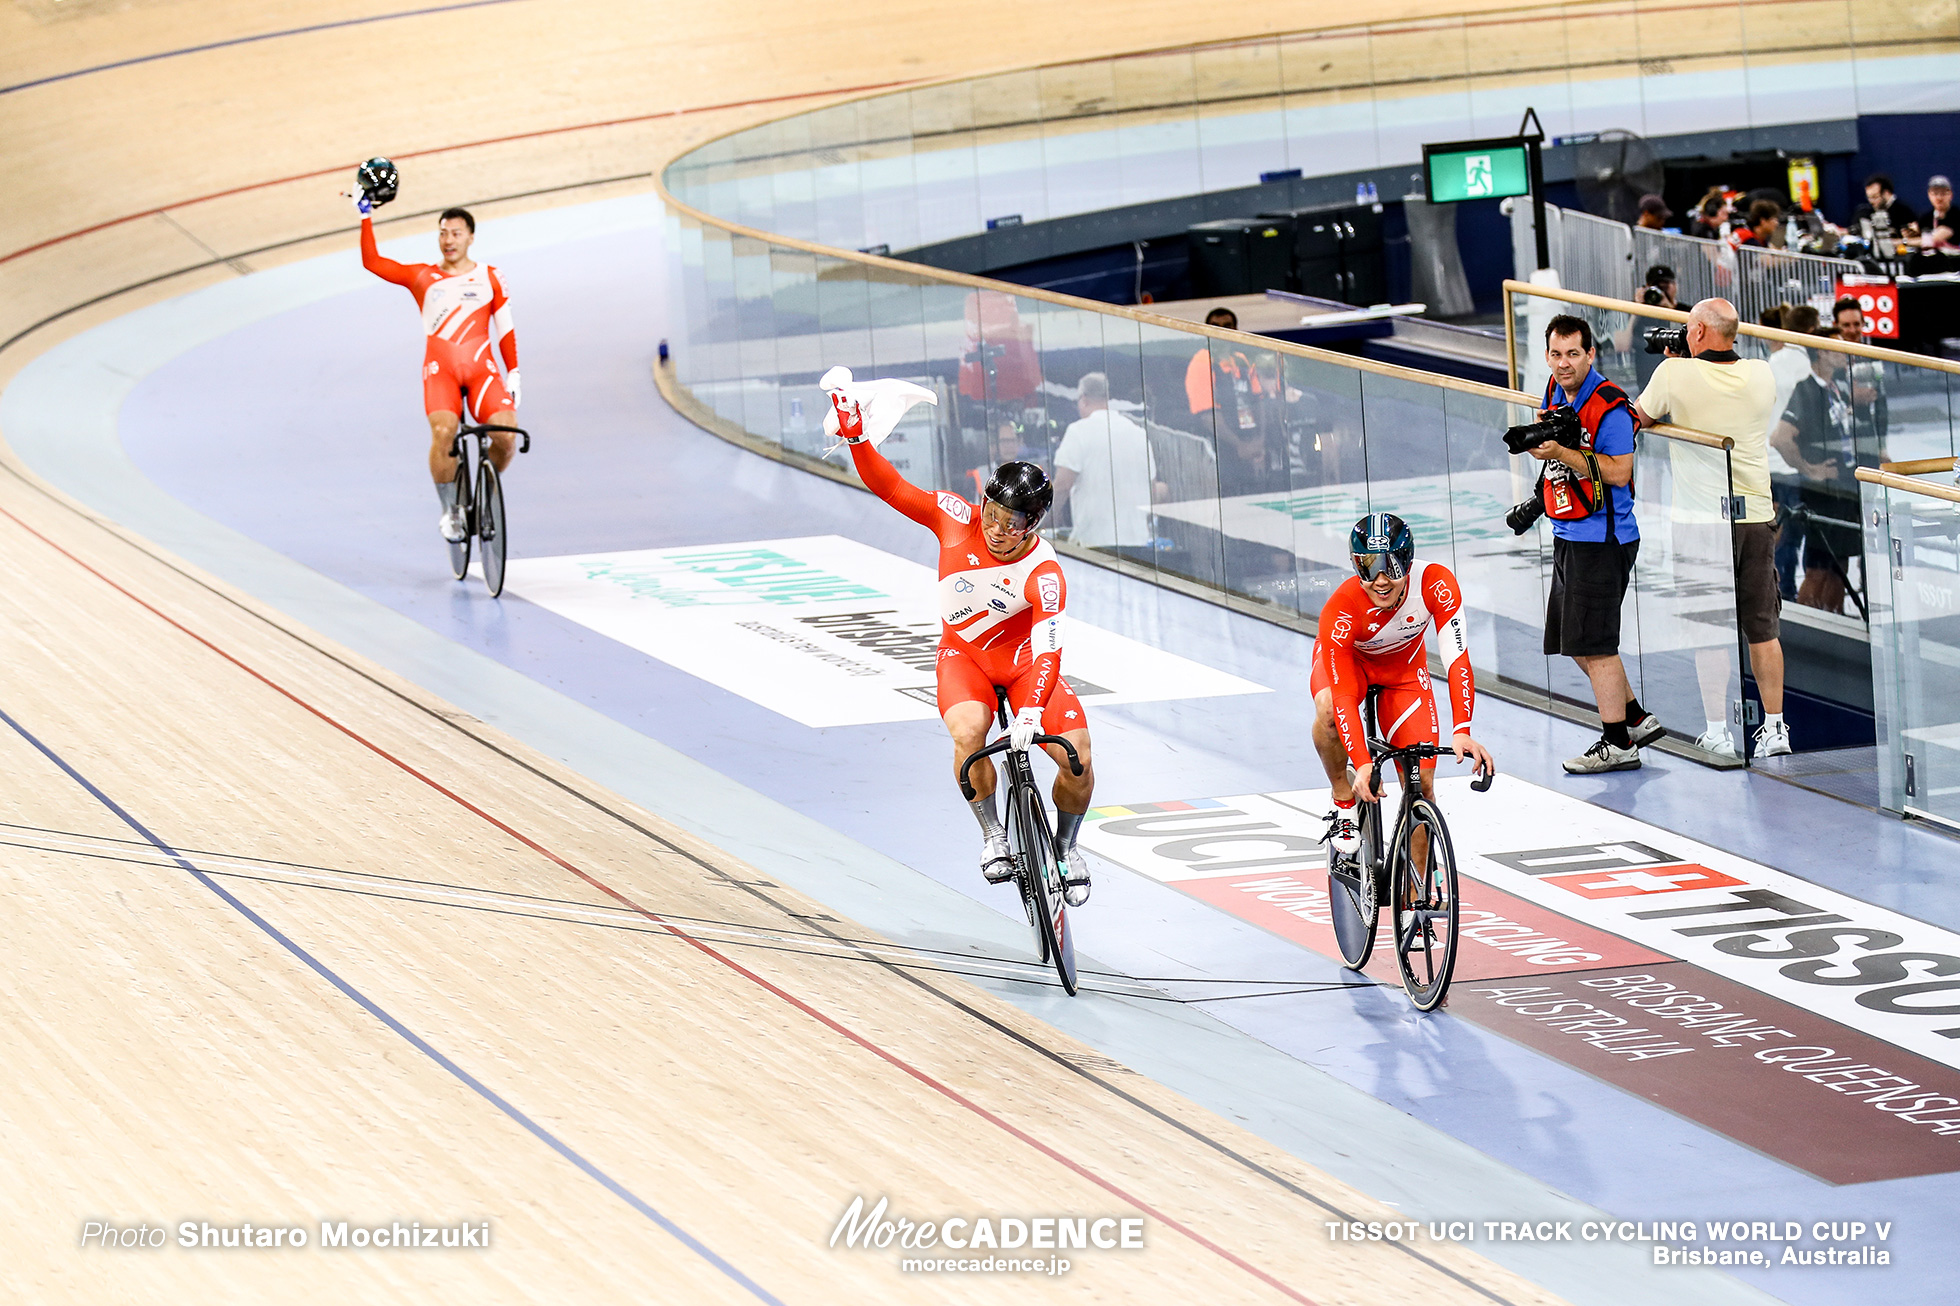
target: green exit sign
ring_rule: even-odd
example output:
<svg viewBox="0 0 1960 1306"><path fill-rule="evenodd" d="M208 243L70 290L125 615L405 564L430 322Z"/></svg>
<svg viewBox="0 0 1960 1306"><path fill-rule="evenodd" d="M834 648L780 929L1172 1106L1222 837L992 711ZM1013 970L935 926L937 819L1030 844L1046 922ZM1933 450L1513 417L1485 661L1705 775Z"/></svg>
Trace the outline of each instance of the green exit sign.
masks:
<svg viewBox="0 0 1960 1306"><path fill-rule="evenodd" d="M1527 146L1520 138L1501 138L1492 140L1443 143L1424 146L1424 165L1427 199L1433 203L1527 195L1531 192Z"/></svg>

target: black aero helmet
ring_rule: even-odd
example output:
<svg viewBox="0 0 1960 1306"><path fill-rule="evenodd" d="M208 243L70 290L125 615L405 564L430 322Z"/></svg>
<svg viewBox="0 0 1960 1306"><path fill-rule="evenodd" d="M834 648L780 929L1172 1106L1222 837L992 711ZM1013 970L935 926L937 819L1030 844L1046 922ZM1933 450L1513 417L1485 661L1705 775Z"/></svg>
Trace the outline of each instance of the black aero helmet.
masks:
<svg viewBox="0 0 1960 1306"><path fill-rule="evenodd" d="M1400 517L1387 513L1373 513L1356 522L1350 534L1350 552L1355 569L1365 582L1385 573L1395 579L1407 577L1412 565L1414 549L1412 532Z"/></svg>
<svg viewBox="0 0 1960 1306"><path fill-rule="evenodd" d="M986 485L984 492L986 498L1025 518L1025 530L1032 531L1051 506L1053 499L1053 485L1040 467L1026 461L1012 461L1000 465Z"/></svg>
<svg viewBox="0 0 1960 1306"><path fill-rule="evenodd" d="M357 171L357 184L361 192L376 206L384 205L396 198L399 188L399 174L395 165L387 158L375 157L362 164Z"/></svg>

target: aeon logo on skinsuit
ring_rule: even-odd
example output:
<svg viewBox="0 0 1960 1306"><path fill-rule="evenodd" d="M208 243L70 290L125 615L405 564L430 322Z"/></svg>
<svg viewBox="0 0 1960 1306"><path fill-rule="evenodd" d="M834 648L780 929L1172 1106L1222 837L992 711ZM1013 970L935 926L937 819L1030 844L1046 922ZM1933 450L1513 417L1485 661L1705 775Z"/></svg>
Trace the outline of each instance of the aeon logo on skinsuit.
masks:
<svg viewBox="0 0 1960 1306"><path fill-rule="evenodd" d="M1053 575L1042 575L1037 582L1040 599L1044 611L1057 611L1060 606L1060 578Z"/></svg>

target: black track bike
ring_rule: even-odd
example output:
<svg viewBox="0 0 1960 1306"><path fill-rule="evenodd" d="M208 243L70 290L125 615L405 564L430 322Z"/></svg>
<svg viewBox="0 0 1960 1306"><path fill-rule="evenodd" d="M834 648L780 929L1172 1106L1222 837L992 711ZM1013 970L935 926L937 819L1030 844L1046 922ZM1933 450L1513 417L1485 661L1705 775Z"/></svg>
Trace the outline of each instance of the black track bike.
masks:
<svg viewBox="0 0 1960 1306"><path fill-rule="evenodd" d="M466 532L462 540L448 544L453 574L460 582L468 573L473 538L481 543L480 562L484 580L492 598L499 596L503 587L507 549L507 527L501 479L489 455L493 434L506 432L519 436L518 453L528 452L531 440L526 430L512 426L491 425L460 426L450 449L457 462L454 481L458 505L463 511ZM473 471L469 439L476 441Z"/></svg>
<svg viewBox="0 0 1960 1306"><path fill-rule="evenodd" d="M1389 905L1398 971L1411 1002L1419 1010L1428 1012L1444 1002L1452 976L1457 946L1459 906L1458 879L1451 839L1440 808L1419 793L1419 762L1453 753L1428 743L1394 749L1378 736L1379 687L1371 687L1363 706L1363 730L1379 787L1382 774L1392 762L1401 779L1402 798L1394 826L1384 839L1381 796L1363 793L1358 807L1359 849L1352 858L1329 849L1329 901L1334 933L1346 967L1358 972L1367 964L1375 944L1379 906ZM1487 792L1495 776L1486 772L1471 782L1476 792Z"/></svg>
<svg viewBox="0 0 1960 1306"><path fill-rule="evenodd" d="M970 755L962 764L959 775L961 789L970 803L978 796L968 780L969 767L982 758L1005 753L1006 832L1020 893L1031 925L1035 931L1040 961L1053 964L1065 991L1073 997L1078 987L1073 935L1068 922L1062 873L1046 809L1033 775L1028 752L1013 750L1006 736ZM1057 745L1064 750L1074 776L1084 773L1075 749L1061 736L1036 735L1034 745ZM1006 695L997 687L997 722L1004 731L1010 724Z"/></svg>

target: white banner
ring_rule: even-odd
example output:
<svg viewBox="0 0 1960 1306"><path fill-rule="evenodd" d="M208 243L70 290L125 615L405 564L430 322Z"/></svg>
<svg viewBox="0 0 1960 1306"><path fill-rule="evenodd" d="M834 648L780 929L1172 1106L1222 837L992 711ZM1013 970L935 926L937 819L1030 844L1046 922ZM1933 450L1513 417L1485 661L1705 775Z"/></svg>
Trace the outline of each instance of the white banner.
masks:
<svg viewBox="0 0 1960 1306"><path fill-rule="evenodd" d="M939 638L935 575L930 568L835 535L510 561L506 591L810 727L937 719L934 660ZM1065 624L1063 670L1092 716L1097 705L1269 692L1261 686L1071 618Z"/></svg>

